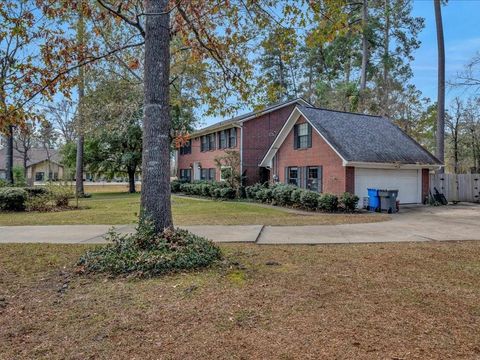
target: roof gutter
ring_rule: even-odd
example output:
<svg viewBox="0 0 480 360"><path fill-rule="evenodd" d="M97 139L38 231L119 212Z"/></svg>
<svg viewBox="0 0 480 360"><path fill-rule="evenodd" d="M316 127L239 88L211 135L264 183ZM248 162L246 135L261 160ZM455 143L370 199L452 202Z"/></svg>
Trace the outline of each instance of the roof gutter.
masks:
<svg viewBox="0 0 480 360"><path fill-rule="evenodd" d="M363 168L386 169L423 169L438 170L445 166L444 165L438 164L425 164L417 163L413 164L393 163L381 163L369 162L347 161L343 160L343 166L356 167Z"/></svg>

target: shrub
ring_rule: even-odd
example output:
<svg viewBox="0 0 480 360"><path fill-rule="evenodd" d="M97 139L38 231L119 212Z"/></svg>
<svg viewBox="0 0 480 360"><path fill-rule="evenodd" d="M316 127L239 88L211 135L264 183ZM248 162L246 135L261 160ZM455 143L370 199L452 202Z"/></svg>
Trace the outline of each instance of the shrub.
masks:
<svg viewBox="0 0 480 360"><path fill-rule="evenodd" d="M73 189L67 185L48 183L45 187L47 191L51 201L55 206L60 207L67 207L69 204L69 200L74 197Z"/></svg>
<svg viewBox="0 0 480 360"><path fill-rule="evenodd" d="M2 187L0 190L0 211L24 211L26 207L27 193L24 189L20 188L8 187Z"/></svg>
<svg viewBox="0 0 480 360"><path fill-rule="evenodd" d="M216 188L212 190L212 197L216 199L218 199L222 198L222 189L220 188Z"/></svg>
<svg viewBox="0 0 480 360"><path fill-rule="evenodd" d="M298 188L294 190L293 189L291 196L291 201L294 206L299 205L300 205L301 200L301 196L304 191L303 189Z"/></svg>
<svg viewBox="0 0 480 360"><path fill-rule="evenodd" d="M277 205L284 206L288 205L287 206L292 204L291 197L293 191L296 190L296 187L291 185L277 184L279 185L274 185L276 186L272 188L272 192L273 202Z"/></svg>
<svg viewBox="0 0 480 360"><path fill-rule="evenodd" d="M11 186L6 180L2 179L0 179L0 188L5 187L9 187Z"/></svg>
<svg viewBox="0 0 480 360"><path fill-rule="evenodd" d="M346 192L345 191L340 198L340 204L344 210L348 212L352 212L356 210L359 201L359 197L353 194Z"/></svg>
<svg viewBox="0 0 480 360"><path fill-rule="evenodd" d="M208 266L221 258L221 251L215 244L204 238L180 229L166 229L163 233L156 235L150 222L146 222L138 226L136 232L132 234L120 234L112 230L107 234L106 239L110 244L89 251L80 258L78 264L80 272L91 273L107 273L113 275L131 275L139 277L151 277L173 272L196 269Z"/></svg>
<svg viewBox="0 0 480 360"><path fill-rule="evenodd" d="M27 193L29 197L33 197L37 196L49 194L47 188L43 187L25 187L24 189Z"/></svg>
<svg viewBox="0 0 480 360"><path fill-rule="evenodd" d="M226 199L235 199L237 191L233 188L229 187L223 187L225 188L220 188L220 192L221 198Z"/></svg>
<svg viewBox="0 0 480 360"><path fill-rule="evenodd" d="M320 195L318 193L311 191L302 191L300 197L300 203L302 207L308 210L316 210L318 206L319 202Z"/></svg>
<svg viewBox="0 0 480 360"><path fill-rule="evenodd" d="M29 195L27 196L26 205L26 209L29 211L38 211L43 212L50 211L53 207L51 203L51 198L50 196L47 192L46 194L34 195Z"/></svg>
<svg viewBox="0 0 480 360"><path fill-rule="evenodd" d="M338 210L338 198L336 195L332 194L325 193L325 194L320 195L318 202L318 208L321 210L330 212L334 212Z"/></svg>
<svg viewBox="0 0 480 360"><path fill-rule="evenodd" d="M261 191L264 191L262 190L268 187L264 185L259 183L256 183L256 184L249 186L248 185L245 189L246 196L248 199L257 200L257 193Z"/></svg>
<svg viewBox="0 0 480 360"><path fill-rule="evenodd" d="M264 203L269 203L273 200L273 196L272 189L270 188L264 188L257 191L256 195L256 199Z"/></svg>
<svg viewBox="0 0 480 360"><path fill-rule="evenodd" d="M184 182L181 180L174 180L172 181L171 182L171 192L173 193L177 193L181 191L181 186Z"/></svg>

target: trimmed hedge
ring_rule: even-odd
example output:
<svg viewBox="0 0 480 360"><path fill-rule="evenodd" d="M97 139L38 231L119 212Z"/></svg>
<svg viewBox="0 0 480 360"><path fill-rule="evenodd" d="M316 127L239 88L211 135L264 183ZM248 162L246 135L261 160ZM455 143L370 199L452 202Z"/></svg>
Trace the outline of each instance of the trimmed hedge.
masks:
<svg viewBox="0 0 480 360"><path fill-rule="evenodd" d="M244 194L244 197L253 201L280 206L288 206L313 211L335 212L340 210L348 212L355 212L359 200L358 196L348 193L344 193L340 198L336 195L327 193L319 193L297 187L292 185L280 184L270 185L267 183L262 184L258 183L244 188L237 192L235 189L229 187L224 183L200 181L195 181L191 183L187 183L176 180L172 183L172 192L182 192L188 195L202 196L228 200L241 197L237 194Z"/></svg>
<svg viewBox="0 0 480 360"><path fill-rule="evenodd" d="M7 187L2 187L0 190L0 211L24 211L26 207L26 202L28 194L27 191L21 188Z"/></svg>

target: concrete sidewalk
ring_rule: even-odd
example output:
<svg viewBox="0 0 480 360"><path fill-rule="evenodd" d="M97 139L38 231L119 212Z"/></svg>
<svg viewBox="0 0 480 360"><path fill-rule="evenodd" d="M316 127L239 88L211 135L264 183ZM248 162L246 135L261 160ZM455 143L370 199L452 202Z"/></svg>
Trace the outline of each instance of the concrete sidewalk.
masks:
<svg viewBox="0 0 480 360"><path fill-rule="evenodd" d="M260 225L218 226L207 225L201 226L184 226L190 231L220 243L236 242L243 243L272 244L326 244L424 241L473 240L480 240L480 206L472 204L464 204L455 206L439 207L403 207L401 213L393 215L391 221L375 223L334 225L300 226L264 226ZM113 226L105 225L60 225L58 226L28 226L0 227L0 243L104 243L103 235ZM118 231L123 233L133 231L133 225L115 226Z"/></svg>

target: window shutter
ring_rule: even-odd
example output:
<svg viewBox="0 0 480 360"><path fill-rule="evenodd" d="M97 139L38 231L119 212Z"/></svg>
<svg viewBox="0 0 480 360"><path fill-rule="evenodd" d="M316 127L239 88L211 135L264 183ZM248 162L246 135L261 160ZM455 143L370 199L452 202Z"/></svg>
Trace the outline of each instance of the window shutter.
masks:
<svg viewBox="0 0 480 360"><path fill-rule="evenodd" d="M318 169L318 192L321 193L323 192L323 166L319 166Z"/></svg>
<svg viewBox="0 0 480 360"><path fill-rule="evenodd" d="M309 123L308 126L308 134L307 147L310 148L312 147L312 127Z"/></svg>
<svg viewBox="0 0 480 360"><path fill-rule="evenodd" d="M215 181L216 179L216 170L217 169L214 168L210 169L210 180L211 180Z"/></svg>
<svg viewBox="0 0 480 360"><path fill-rule="evenodd" d="M284 176L285 174L284 180L284 184L288 184L289 182L288 176L288 172L289 168L287 167L285 167L284 170Z"/></svg>
<svg viewBox="0 0 480 360"><path fill-rule="evenodd" d="M298 149L298 125L294 125L294 149Z"/></svg>
<svg viewBox="0 0 480 360"><path fill-rule="evenodd" d="M302 185L301 187L305 189L307 188L308 174L308 167L303 167L302 170Z"/></svg>

